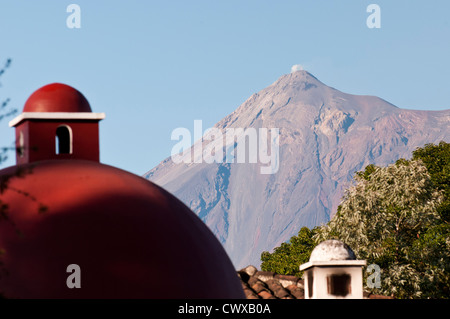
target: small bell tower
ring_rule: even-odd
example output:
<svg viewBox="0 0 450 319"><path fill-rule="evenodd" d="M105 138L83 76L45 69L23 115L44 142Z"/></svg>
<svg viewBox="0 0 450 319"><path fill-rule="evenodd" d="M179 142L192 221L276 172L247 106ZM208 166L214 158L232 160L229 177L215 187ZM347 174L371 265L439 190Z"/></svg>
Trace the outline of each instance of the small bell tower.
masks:
<svg viewBox="0 0 450 319"><path fill-rule="evenodd" d="M87 99L77 90L67 85L59 83L53 83L40 88L31 95L26 102L22 113L9 123L10 127L16 127L16 161L17 165L45 160L54 160L67 159L99 161L99 121L105 118L105 113L93 113Z"/></svg>

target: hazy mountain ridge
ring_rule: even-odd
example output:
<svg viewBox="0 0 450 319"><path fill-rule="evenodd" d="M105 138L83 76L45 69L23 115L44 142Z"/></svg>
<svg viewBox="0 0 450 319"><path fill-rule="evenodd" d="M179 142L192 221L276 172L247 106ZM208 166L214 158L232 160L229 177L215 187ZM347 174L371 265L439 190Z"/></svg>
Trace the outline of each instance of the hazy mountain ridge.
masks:
<svg viewBox="0 0 450 319"><path fill-rule="evenodd" d="M442 140L450 141L450 110L440 111L421 111L400 109L378 97L346 94L325 85L305 70L282 76L268 87L254 94L232 113L214 126L223 130L232 127L279 128L279 171L272 175L260 175L260 164L216 163L174 164L169 157L144 176L173 193L195 211L222 242L237 268L252 264L259 265L259 255L264 250L270 250L287 240L303 226L311 227L328 221L337 208L343 192L350 182L354 173L369 164L386 165L402 157L409 157L414 149L427 143L437 143Z"/></svg>

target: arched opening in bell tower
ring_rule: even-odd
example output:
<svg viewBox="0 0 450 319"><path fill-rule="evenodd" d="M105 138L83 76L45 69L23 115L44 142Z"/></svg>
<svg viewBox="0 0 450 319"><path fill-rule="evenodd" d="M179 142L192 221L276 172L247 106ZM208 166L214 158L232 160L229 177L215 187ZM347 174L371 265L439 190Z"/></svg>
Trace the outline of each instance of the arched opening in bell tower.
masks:
<svg viewBox="0 0 450 319"><path fill-rule="evenodd" d="M56 130L55 145L56 149L55 150L56 154L72 154L73 150L72 135L72 130L69 126L65 125L60 125Z"/></svg>

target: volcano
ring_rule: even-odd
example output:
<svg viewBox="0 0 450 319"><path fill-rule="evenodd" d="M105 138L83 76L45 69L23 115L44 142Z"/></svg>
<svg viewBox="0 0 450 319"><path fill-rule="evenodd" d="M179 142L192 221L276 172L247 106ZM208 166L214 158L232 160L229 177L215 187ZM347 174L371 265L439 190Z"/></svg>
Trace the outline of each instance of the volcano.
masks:
<svg viewBox="0 0 450 319"><path fill-rule="evenodd" d="M170 156L143 176L161 186L176 196L194 211L214 233L224 246L236 269L251 264L259 266L261 251L271 251L297 233L303 226L312 227L325 223L333 216L341 200L344 191L351 183L355 172L364 169L368 164L387 165L401 158L409 158L414 150L427 144L450 140L450 110L436 111L425 111L401 109L378 97L343 93L324 84L307 71L300 70L282 76L270 86L254 94L233 112L216 124L215 128L223 131L232 128L279 128L278 153L279 168L272 174L261 174L261 163L197 162L175 163ZM223 146L229 148L235 148L236 144ZM205 143L204 139L195 143Z"/></svg>

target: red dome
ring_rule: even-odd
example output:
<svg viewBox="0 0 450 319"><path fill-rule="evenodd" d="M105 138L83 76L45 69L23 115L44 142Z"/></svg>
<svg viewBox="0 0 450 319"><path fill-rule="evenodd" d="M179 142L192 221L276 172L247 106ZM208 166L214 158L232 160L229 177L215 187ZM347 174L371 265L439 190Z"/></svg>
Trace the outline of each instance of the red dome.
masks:
<svg viewBox="0 0 450 319"><path fill-rule="evenodd" d="M8 181L8 188L0 196L0 204L8 204L7 219L0 218L0 247L4 252L0 257L0 293L6 297L17 298L245 298L234 267L218 240L198 217L175 197L156 185L140 177L113 167L89 161L61 160L42 162L11 167L0 171L0 177L13 176ZM66 270L69 264L78 264L81 270L81 288L69 289L65 282L70 275ZM39 205L45 205L46 211L39 212ZM19 170L21 177L14 177Z"/></svg>
<svg viewBox="0 0 450 319"><path fill-rule="evenodd" d="M59 83L52 83L44 86L34 92L27 100L24 107L23 112L92 112L89 103L82 93L70 86Z"/></svg>

